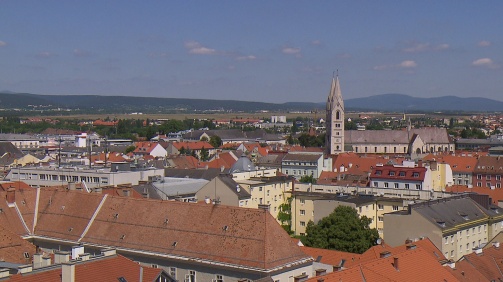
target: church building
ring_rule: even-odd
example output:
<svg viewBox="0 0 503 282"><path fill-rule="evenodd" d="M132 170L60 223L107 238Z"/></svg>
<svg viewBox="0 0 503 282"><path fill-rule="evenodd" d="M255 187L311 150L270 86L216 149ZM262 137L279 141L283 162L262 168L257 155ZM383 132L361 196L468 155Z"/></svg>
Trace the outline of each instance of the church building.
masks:
<svg viewBox="0 0 503 282"><path fill-rule="evenodd" d="M334 155L348 151L352 151L356 153L373 154L393 154L408 155L416 157L422 154L446 152L453 152L455 148L454 141L449 136L446 128L427 127L413 130L410 126L405 130L344 130L345 115L344 110L344 104L341 92L338 74L333 77L331 86L326 105L326 150L327 154Z"/></svg>

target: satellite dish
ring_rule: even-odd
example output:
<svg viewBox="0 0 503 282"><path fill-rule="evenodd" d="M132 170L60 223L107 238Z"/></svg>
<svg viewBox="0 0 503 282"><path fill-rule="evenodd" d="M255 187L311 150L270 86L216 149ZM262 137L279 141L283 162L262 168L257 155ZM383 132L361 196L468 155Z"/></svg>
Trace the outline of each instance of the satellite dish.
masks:
<svg viewBox="0 0 503 282"><path fill-rule="evenodd" d="M239 185L236 186L236 191L239 193L241 189Z"/></svg>
<svg viewBox="0 0 503 282"><path fill-rule="evenodd" d="M382 243L382 239L380 238L379 238L376 240L376 244L379 245Z"/></svg>

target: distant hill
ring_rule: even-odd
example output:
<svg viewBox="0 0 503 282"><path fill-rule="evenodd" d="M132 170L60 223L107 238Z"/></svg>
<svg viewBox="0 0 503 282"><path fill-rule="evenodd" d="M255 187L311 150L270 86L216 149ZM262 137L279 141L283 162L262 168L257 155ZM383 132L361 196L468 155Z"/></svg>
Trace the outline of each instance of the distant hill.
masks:
<svg viewBox="0 0 503 282"><path fill-rule="evenodd" d="M488 112L499 111L503 111L503 102L498 101L485 98L464 98L453 96L447 96L431 98L421 98L400 94L382 94L363 98L345 99L345 105L346 109L356 109L403 112L420 111L425 111L429 112L438 111L454 111L477 112L490 111Z"/></svg>
<svg viewBox="0 0 503 282"><path fill-rule="evenodd" d="M76 95L41 95L25 93L12 93L0 93L0 108L7 109L51 109L58 108L79 109L83 111L105 111L111 113L144 112L146 113L184 111L190 112L197 111L242 111L247 112L270 111L304 111L321 110L325 108L325 102L319 103L302 102L274 103L228 100L191 99L175 98L140 97L122 96ZM454 96L447 96L435 98L419 98L401 94L385 94L362 98L346 99L345 104L346 110L365 110L397 112L463 111L467 112L498 111L503 111L503 102L482 98L462 98Z"/></svg>

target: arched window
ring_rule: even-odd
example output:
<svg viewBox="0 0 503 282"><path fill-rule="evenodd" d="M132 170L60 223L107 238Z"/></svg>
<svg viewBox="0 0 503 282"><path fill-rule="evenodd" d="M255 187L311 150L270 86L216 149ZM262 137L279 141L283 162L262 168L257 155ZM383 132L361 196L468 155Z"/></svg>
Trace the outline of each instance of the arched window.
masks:
<svg viewBox="0 0 503 282"><path fill-rule="evenodd" d="M340 111L336 111L336 120L340 120Z"/></svg>

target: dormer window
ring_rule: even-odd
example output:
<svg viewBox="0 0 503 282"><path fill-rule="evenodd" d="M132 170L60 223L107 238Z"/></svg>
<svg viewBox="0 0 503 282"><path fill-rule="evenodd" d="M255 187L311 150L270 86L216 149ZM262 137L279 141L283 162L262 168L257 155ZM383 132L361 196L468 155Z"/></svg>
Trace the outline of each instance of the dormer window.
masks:
<svg viewBox="0 0 503 282"><path fill-rule="evenodd" d="M395 176L395 172L394 171L390 171L389 174L389 176Z"/></svg>
<svg viewBox="0 0 503 282"><path fill-rule="evenodd" d="M377 175L381 175L382 173L382 171L380 170L378 170L374 173Z"/></svg>
<svg viewBox="0 0 503 282"><path fill-rule="evenodd" d="M418 176L419 178L419 173L418 172L414 172L413 175L413 177L417 178Z"/></svg>
<svg viewBox="0 0 503 282"><path fill-rule="evenodd" d="M404 171L400 171L399 174L399 176L404 177L405 176L405 172Z"/></svg>

